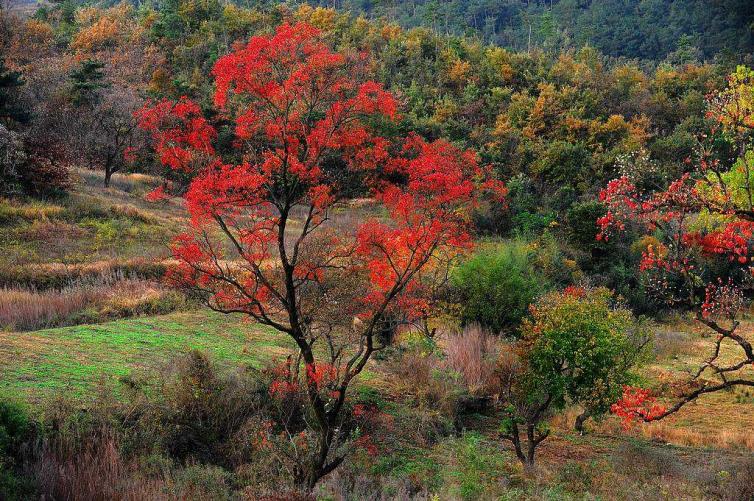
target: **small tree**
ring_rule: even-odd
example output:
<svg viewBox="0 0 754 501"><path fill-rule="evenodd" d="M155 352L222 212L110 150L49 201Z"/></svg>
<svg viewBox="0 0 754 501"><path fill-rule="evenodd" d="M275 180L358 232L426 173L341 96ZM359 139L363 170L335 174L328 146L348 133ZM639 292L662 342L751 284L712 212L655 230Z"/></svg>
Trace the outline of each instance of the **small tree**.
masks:
<svg viewBox="0 0 754 501"><path fill-rule="evenodd" d="M175 169L191 171L196 175L184 198L191 217L191 227L173 243L173 254L179 263L169 276L214 310L225 313L241 313L292 338L298 353L284 384L295 383L306 392L310 428L317 438L302 466L293 471L297 486L307 491L342 462L351 442L340 424L348 387L382 346L378 336L389 319L420 316L427 308L425 289L433 267L471 246L468 224L482 187L500 196L504 187L485 178L486 172L478 166L474 155L442 142L428 143L411 135L399 152L375 132L375 125L396 120L396 102L393 96L365 77L365 56L332 52L312 26L282 24L272 36L254 36L247 45L219 59L214 68L216 112L235 123L234 152L222 159L212 144L218 134L192 101L159 102L140 112L141 126L152 133L160 160ZM352 226L337 226L330 216L354 178L370 188L384 208L384 217L370 219Z"/></svg>
<svg viewBox="0 0 754 501"><path fill-rule="evenodd" d="M113 174L121 170L127 163L129 151L137 150L144 143L134 115L141 106L143 102L133 89L108 82L104 70L104 64L94 60L86 60L69 75L69 94L70 102L65 115L69 120L70 138L75 150L76 159L84 159L91 168L98 168L104 171L104 186L108 187Z"/></svg>
<svg viewBox="0 0 754 501"><path fill-rule="evenodd" d="M18 89L24 85L24 81L19 72L9 70L5 65L4 59L0 56L0 125L4 125L9 129L12 125L27 123L30 119L30 115L27 110L23 107L18 96Z"/></svg>
<svg viewBox="0 0 754 501"><path fill-rule="evenodd" d="M16 133L7 129L4 125L0 124L0 195L6 196L19 194L22 189L22 168L27 165L27 156L22 138Z"/></svg>
<svg viewBox="0 0 754 501"><path fill-rule="evenodd" d="M752 250L754 246L754 151L750 147L754 134L754 71L740 66L731 77L727 89L709 97L707 118L710 122L710 131L699 140L696 157L687 159L688 171L665 188L653 192L640 189L642 178L631 172L609 183L599 196L609 211L598 222L601 229L598 239L607 239L630 226L658 235L660 242L644 251L641 266L652 294L670 306L690 309L696 313L696 319L715 334L707 357L685 377L674 382L672 404L666 407L658 404L648 391L627 387L624 396L612 409L627 420L653 421L669 416L703 395L739 386L754 387L754 380L748 370L754 363L754 351L750 334L740 332L739 313L752 291ZM738 158L733 162L719 151L735 144ZM730 355L724 359L720 355L727 351Z"/></svg>
<svg viewBox="0 0 754 501"><path fill-rule="evenodd" d="M615 304L608 289L587 290L571 287L562 292L547 294L531 308L531 318L525 321L522 328L522 339L514 345L515 358L508 358L501 368L506 417L502 426L503 437L512 442L518 458L528 467L533 466L536 448L550 434L545 425L546 417L570 404L581 404L586 411L577 418L576 427L583 432L583 421L590 416L598 417L609 411L610 405L620 397L623 387L633 380L631 372L650 337L628 310Z"/></svg>

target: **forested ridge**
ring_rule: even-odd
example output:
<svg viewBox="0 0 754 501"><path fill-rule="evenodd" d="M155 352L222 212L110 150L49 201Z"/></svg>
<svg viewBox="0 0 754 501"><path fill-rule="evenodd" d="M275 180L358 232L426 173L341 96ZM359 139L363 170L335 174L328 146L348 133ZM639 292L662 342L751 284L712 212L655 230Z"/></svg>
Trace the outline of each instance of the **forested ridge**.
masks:
<svg viewBox="0 0 754 501"><path fill-rule="evenodd" d="M381 18L407 28L426 27L440 35L462 35L477 38L483 42L519 51L541 49L553 52L591 46L608 56L655 61L687 62L720 58L746 62L754 51L754 5L746 0L430 0L242 0L233 2L238 6L268 8L276 4L286 4L292 7L305 3L315 6L334 8L370 18ZM170 0L134 1L136 7L151 6L158 9L170 8ZM13 0L18 5L34 5L33 1ZM111 0L99 4L114 4ZM91 3L68 0L77 3Z"/></svg>
<svg viewBox="0 0 754 501"><path fill-rule="evenodd" d="M427 26L442 34L463 34L477 36L487 42L518 50L526 50L536 47L554 50L592 45L609 56L660 60L692 48L691 57L712 58L723 52L739 57L752 53L754 46L752 27L754 20L754 5L746 0L532 0L405 0L339 0L334 3L342 8L386 17L408 27ZM310 3L332 7L333 1L316 1Z"/></svg>

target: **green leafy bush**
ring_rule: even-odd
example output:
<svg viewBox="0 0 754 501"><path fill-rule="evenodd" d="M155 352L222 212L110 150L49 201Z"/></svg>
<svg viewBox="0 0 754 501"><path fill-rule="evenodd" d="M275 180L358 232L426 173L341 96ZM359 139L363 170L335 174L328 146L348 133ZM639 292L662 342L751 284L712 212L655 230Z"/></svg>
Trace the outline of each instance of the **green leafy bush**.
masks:
<svg viewBox="0 0 754 501"><path fill-rule="evenodd" d="M513 333L526 313L529 305L548 288L547 279L537 272L533 264L534 255L527 245L521 242L511 242L484 248L476 253L454 271L452 280L461 304L461 316L464 323L477 323L491 331Z"/></svg>
<svg viewBox="0 0 754 501"><path fill-rule="evenodd" d="M19 404L12 402L4 401L0 401L0 455L13 454L31 429L31 423L23 407Z"/></svg>
<svg viewBox="0 0 754 501"><path fill-rule="evenodd" d="M531 376L538 380L537 386L549 395L553 406L561 408L568 402L581 404L590 415L597 417L607 412L610 406L620 397L623 386L634 381L633 367L639 362L651 339L650 331L644 323L635 319L630 311L615 303L611 292L604 288L592 290L572 287L562 292L546 294L534 307L532 319L525 321L522 328L524 340L527 344L527 362L531 369Z"/></svg>
<svg viewBox="0 0 754 501"><path fill-rule="evenodd" d="M28 439L33 429L32 423L23 407L15 402L5 401L0 401L0 498L5 500L24 499L24 494L28 492L30 488L29 481L17 472L20 462L20 451L22 443Z"/></svg>

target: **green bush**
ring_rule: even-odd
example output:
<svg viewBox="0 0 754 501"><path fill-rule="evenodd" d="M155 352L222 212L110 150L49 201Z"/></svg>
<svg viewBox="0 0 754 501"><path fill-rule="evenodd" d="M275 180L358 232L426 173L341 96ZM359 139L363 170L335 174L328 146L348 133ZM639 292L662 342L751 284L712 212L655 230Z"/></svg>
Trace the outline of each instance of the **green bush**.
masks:
<svg viewBox="0 0 754 501"><path fill-rule="evenodd" d="M14 402L0 401L0 500L24 499L25 494L29 492L31 488L28 478L23 477L18 471L20 463L20 449L23 442L28 440L33 429L32 422L22 406Z"/></svg>
<svg viewBox="0 0 754 501"><path fill-rule="evenodd" d="M12 402L4 401L0 401L0 456L14 455L18 447L31 429L31 422L28 417L24 408L19 404Z"/></svg>
<svg viewBox="0 0 754 501"><path fill-rule="evenodd" d="M590 417L598 418L607 413L610 407L620 396L624 385L631 384L636 380L633 369L643 358L651 337L651 332L647 325L637 321L630 311L616 303L610 291L606 289L587 289L571 286L561 292L548 293L538 300L530 317L523 322L521 330L522 338L499 358L498 369L503 417L500 429L503 438L513 443L517 457L528 468L534 466L536 447L551 434L547 418L570 404L579 404L586 410L575 420L574 427L582 432L584 421Z"/></svg>
<svg viewBox="0 0 754 501"><path fill-rule="evenodd" d="M529 306L536 298L548 288L547 279L537 272L533 264L534 254L525 243L511 242L481 249L454 271L452 281L461 304L461 316L464 323L477 323L494 332L513 332L526 314Z"/></svg>
<svg viewBox="0 0 754 501"><path fill-rule="evenodd" d="M567 217L570 243L580 250L591 252L593 249L606 247L605 243L596 239L598 229L597 220L606 214L606 209L604 205L597 201L589 201L575 204L568 210Z"/></svg>
<svg viewBox="0 0 754 501"><path fill-rule="evenodd" d="M231 473L219 467L210 465L190 465L185 468L178 470L174 475L176 486L176 494L178 498L183 499L199 498L219 500L232 499L230 484Z"/></svg>
<svg viewBox="0 0 754 501"><path fill-rule="evenodd" d="M651 339L650 326L634 317L630 310L616 303L610 290L603 288L590 290L571 286L564 291L545 295L537 303L531 319L524 322L522 332L527 345L527 361L537 390L546 392L554 408L562 408L568 403L579 403L591 416L596 418L608 412L611 404L618 400L625 385L635 383L634 368L643 358Z"/></svg>

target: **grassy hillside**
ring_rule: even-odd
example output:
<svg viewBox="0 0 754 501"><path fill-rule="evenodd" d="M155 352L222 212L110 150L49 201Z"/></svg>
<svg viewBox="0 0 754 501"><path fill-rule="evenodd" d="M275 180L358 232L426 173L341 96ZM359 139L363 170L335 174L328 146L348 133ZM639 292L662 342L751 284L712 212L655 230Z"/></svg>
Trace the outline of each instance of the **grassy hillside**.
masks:
<svg viewBox="0 0 754 501"><path fill-rule="evenodd" d="M186 306L183 298L160 284L169 250L167 245L172 235L182 227L184 215L180 203L174 201L152 206L144 200L144 194L155 186L156 179L142 175L116 175L111 188L103 188L100 173L78 169L75 173L74 188L66 197L47 201L0 199L0 326L0 330L32 330L47 327L93 322L142 314L166 313Z"/></svg>
<svg viewBox="0 0 754 501"><path fill-rule="evenodd" d="M0 359L14 362L2 365L0 369L0 392L30 400L38 400L60 392L89 398L100 381L118 386L118 378L149 370L158 370L174 357L195 349L208 353L213 359L227 366L249 366L260 367L276 357L284 357L292 347L286 339L273 333L268 329L245 322L238 318L197 312L186 312L157 317L148 317L111 322L100 325L83 325L21 333L0 333Z"/></svg>
<svg viewBox="0 0 754 501"><path fill-rule="evenodd" d="M62 398L88 413L97 413L103 393L121 394L134 381L159 381L173 361L193 349L206 353L222 372L232 373L240 367L264 368L288 355L292 346L286 337L237 317L211 313L181 299L158 283L167 253L166 242L185 220L181 203L148 204L142 197L157 181L142 175L118 175L110 189L101 188L98 173L78 171L77 185L69 198L47 201L3 201L0 206L3 222L0 311L8 327L0 333L0 396L25 403L35 413L48 411L50 403ZM707 396L663 422L624 430L616 416L588 425L589 433L583 436L572 430L577 407L549 420L553 435L542 445L537 476L524 472L509 446L499 435L500 415L487 411L465 413L454 424L445 414L456 396L439 368L424 368L422 358L411 358L412 342L406 337L395 351L374 360L351 394L355 402L377 403L384 415L385 431L377 457L358 455L319 487L323 500L381 492L384 497L436 496L440 499L703 499L708 498L739 499L750 473L747 461L754 450L754 395L744 390ZM675 318L657 327L652 360L640 370L648 385L660 385L667 375L690 369L707 342L704 331L683 318ZM437 349L444 351L450 338L440 335ZM48 311L60 312L64 305L70 305L66 315L47 316ZM352 224L351 216L344 216L343 225ZM11 325L21 319L24 330Z"/></svg>

